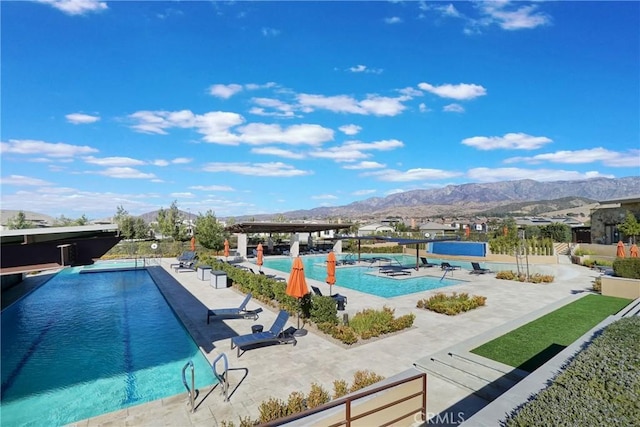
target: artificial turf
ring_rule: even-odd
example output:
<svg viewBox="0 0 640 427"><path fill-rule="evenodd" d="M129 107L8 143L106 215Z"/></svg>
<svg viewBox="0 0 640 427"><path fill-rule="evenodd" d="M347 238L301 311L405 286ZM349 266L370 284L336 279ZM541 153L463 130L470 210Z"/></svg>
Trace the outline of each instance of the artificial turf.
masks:
<svg viewBox="0 0 640 427"><path fill-rule="evenodd" d="M616 313L630 303L629 299L596 295L588 295L579 299L472 350L472 353L530 372L536 369L583 335L607 317Z"/></svg>

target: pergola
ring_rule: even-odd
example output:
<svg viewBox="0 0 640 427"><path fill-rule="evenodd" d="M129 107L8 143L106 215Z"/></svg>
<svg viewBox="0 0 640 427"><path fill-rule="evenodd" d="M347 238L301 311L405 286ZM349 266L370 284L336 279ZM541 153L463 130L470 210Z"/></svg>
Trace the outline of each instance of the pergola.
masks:
<svg viewBox="0 0 640 427"><path fill-rule="evenodd" d="M274 222L242 222L225 227L225 231L232 233L238 234L238 250L243 257L246 257L247 245L247 239L246 235L252 233L290 233L292 236L290 249L292 255L297 255L299 244L297 235L300 233L310 233L329 230L339 230L351 228L352 224L348 223L296 223Z"/></svg>

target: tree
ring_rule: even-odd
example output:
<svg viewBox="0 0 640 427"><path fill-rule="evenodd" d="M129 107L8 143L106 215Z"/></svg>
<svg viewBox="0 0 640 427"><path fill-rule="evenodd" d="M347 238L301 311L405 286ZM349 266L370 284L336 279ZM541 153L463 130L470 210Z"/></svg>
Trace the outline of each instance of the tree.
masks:
<svg viewBox="0 0 640 427"><path fill-rule="evenodd" d="M165 237L171 237L175 240L181 240L183 241L188 239L187 232L187 228L183 222L182 214L180 212L177 206L177 201L174 200L170 206L169 209L165 210L161 208L158 214L157 219L160 232Z"/></svg>
<svg viewBox="0 0 640 427"><path fill-rule="evenodd" d="M208 210L205 215L199 213L195 223L195 236L200 245L206 248L218 251L222 249L224 245L224 241L225 237L224 232L224 228L220 222L218 222L214 214L211 210Z"/></svg>
<svg viewBox="0 0 640 427"><path fill-rule="evenodd" d="M132 217L122 206L118 206L116 215L114 216L114 220L118 226L121 235L126 239L143 239L149 237L149 227L141 217Z"/></svg>
<svg viewBox="0 0 640 427"><path fill-rule="evenodd" d="M635 244L636 236L640 235L640 224L637 219L631 211L627 211L627 214L624 222L618 225L618 229L623 232L625 236L632 238Z"/></svg>
<svg viewBox="0 0 640 427"><path fill-rule="evenodd" d="M571 229L568 225L559 223L555 223L547 225L541 227L541 236L545 238L549 238L556 242L571 242Z"/></svg>
<svg viewBox="0 0 640 427"><path fill-rule="evenodd" d="M32 227L32 222L27 220L24 211L19 211L16 215L8 220L7 225L7 229L26 229Z"/></svg>
<svg viewBox="0 0 640 427"><path fill-rule="evenodd" d="M65 227L75 225L74 220L70 218L68 218L64 215L63 214L54 220L53 226L56 227Z"/></svg>
<svg viewBox="0 0 640 427"><path fill-rule="evenodd" d="M83 214L83 215L74 221L75 225L82 226L86 225L89 223L89 219Z"/></svg>

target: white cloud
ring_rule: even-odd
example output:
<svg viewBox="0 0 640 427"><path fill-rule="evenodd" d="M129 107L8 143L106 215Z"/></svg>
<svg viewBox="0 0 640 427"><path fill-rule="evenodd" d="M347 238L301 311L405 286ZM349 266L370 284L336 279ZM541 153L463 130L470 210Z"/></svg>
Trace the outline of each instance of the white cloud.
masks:
<svg viewBox="0 0 640 427"><path fill-rule="evenodd" d="M480 10L485 16L485 20L481 21L483 25L495 24L499 25L502 29L509 30L531 29L536 27L550 24L551 20L547 14L538 11L538 5L527 5L521 6L507 10L513 4L508 1L488 1L477 4Z"/></svg>
<svg viewBox="0 0 640 427"><path fill-rule="evenodd" d="M146 163L143 161L127 157L112 157L98 158L91 156L82 158L86 163L98 165L103 166L132 166L143 165Z"/></svg>
<svg viewBox="0 0 640 427"><path fill-rule="evenodd" d="M259 148L252 148L250 151L255 154L270 155L286 158L293 159L302 159L305 157L303 154L290 151L290 150L281 149L276 147L263 147Z"/></svg>
<svg viewBox="0 0 640 427"><path fill-rule="evenodd" d="M540 136L540 138L523 133L508 133L501 137L496 136L490 137L479 136L463 139L462 144L466 145L485 151L489 150L502 149L531 150L537 149L553 141L549 138Z"/></svg>
<svg viewBox="0 0 640 427"><path fill-rule="evenodd" d="M425 103L420 103L419 106L419 111L423 113L425 113L431 111L426 105Z"/></svg>
<svg viewBox="0 0 640 427"><path fill-rule="evenodd" d="M51 143L35 140L18 140L12 139L7 142L0 142L0 153L5 154L36 154L40 156L52 157L56 158L71 157L99 152L97 149L87 146L79 146L62 143Z"/></svg>
<svg viewBox="0 0 640 427"><path fill-rule="evenodd" d="M189 192L173 192L175 193L170 193L170 196L173 198L177 199L194 198L195 196L193 193Z"/></svg>
<svg viewBox="0 0 640 427"><path fill-rule="evenodd" d="M173 164L187 164L192 162L193 160L194 159L183 157L178 157L171 160L172 165Z"/></svg>
<svg viewBox="0 0 640 427"><path fill-rule="evenodd" d="M44 186L53 185L49 182L36 178L19 175L12 175L0 178L0 184L3 185L28 186Z"/></svg>
<svg viewBox="0 0 640 427"><path fill-rule="evenodd" d="M95 0L36 0L40 3L47 4L69 15L81 15L92 12L98 12L108 9L106 2Z"/></svg>
<svg viewBox="0 0 640 427"><path fill-rule="evenodd" d="M363 159L371 156L358 150L350 149L343 146L338 147L332 147L323 150L311 151L309 155L316 158L322 158L334 160L336 162L353 162L359 159Z"/></svg>
<svg viewBox="0 0 640 427"><path fill-rule="evenodd" d="M79 113L72 113L65 116L68 122L74 124L88 124L96 122L100 120L100 116L95 116Z"/></svg>
<svg viewBox="0 0 640 427"><path fill-rule="evenodd" d="M600 162L607 166L614 167L635 167L640 169L640 150L630 150L626 153L609 150L601 147L596 148L579 150L565 150L528 157L515 157L507 159L504 162L508 164L513 163L522 163L537 164L545 162L549 162L563 164L582 164Z"/></svg>
<svg viewBox="0 0 640 427"><path fill-rule="evenodd" d="M338 129L342 132L347 135L355 135L359 133L362 129L361 127L353 124L348 124L350 125L344 125L339 127Z"/></svg>
<svg viewBox="0 0 640 427"><path fill-rule="evenodd" d="M434 94L441 97L459 100L470 100L487 94L486 90L483 86L474 84L467 84L463 83L455 85L451 84L446 84L438 86L434 86L428 83L418 83L418 87L423 90Z"/></svg>
<svg viewBox="0 0 640 427"><path fill-rule="evenodd" d="M227 192L236 191L233 187L222 185L211 185L205 186L199 185L197 186L190 186L189 189L205 191L218 191Z"/></svg>
<svg viewBox="0 0 640 427"><path fill-rule="evenodd" d="M311 196L311 199L318 200L333 200L338 199L338 197L334 195L330 194L320 194L322 195L317 195Z"/></svg>
<svg viewBox="0 0 640 427"><path fill-rule="evenodd" d="M448 112L462 113L466 111L465 110L464 107L459 104L455 103L453 103L447 105L443 107L443 111Z"/></svg>
<svg viewBox="0 0 640 427"><path fill-rule="evenodd" d="M300 124L294 125L284 128L277 124L252 123L237 129L240 134L239 139L248 144L255 145L277 143L296 145L320 145L325 142L333 140L334 134L333 130L314 124Z"/></svg>
<svg viewBox="0 0 640 427"><path fill-rule="evenodd" d="M110 167L102 171L97 172L98 174L106 176L113 178L124 179L152 179L157 177L154 174L150 173L144 173L133 168L127 167Z"/></svg>
<svg viewBox="0 0 640 427"><path fill-rule="evenodd" d="M267 27L263 27L261 30L262 35L266 37L273 37L278 36L281 32L281 31L276 29Z"/></svg>
<svg viewBox="0 0 640 427"><path fill-rule="evenodd" d="M370 150L383 151L395 150L393 149L404 147L404 143L398 140L394 139L384 140L376 141L369 143L358 141L348 141L343 144L344 149Z"/></svg>
<svg viewBox="0 0 640 427"><path fill-rule="evenodd" d="M380 74L384 71L382 69L370 68L364 65L359 64L361 65L354 66L347 69L349 71L355 73L365 73Z"/></svg>
<svg viewBox="0 0 640 427"><path fill-rule="evenodd" d="M404 171L389 169L387 169L380 171L363 173L362 176L372 176L381 181L394 182L408 182L410 181L442 179L460 176L461 174L457 172L440 170L440 169L415 168Z"/></svg>
<svg viewBox="0 0 640 427"><path fill-rule="evenodd" d="M392 17L385 18L385 23L390 24L398 24L403 22L401 18L396 16Z"/></svg>
<svg viewBox="0 0 640 427"><path fill-rule="evenodd" d="M401 103L407 100L407 97L403 97L393 98L374 95L370 95L365 99L359 101L352 97L346 95L328 96L312 94L298 94L297 99L301 107L304 112L311 112L317 109L323 109L338 113L347 113L365 115L388 116L394 116L399 114L407 108Z"/></svg>
<svg viewBox="0 0 640 427"><path fill-rule="evenodd" d="M169 165L170 163L169 161L161 159L156 159L151 162L154 166L163 167L165 167Z"/></svg>
<svg viewBox="0 0 640 427"><path fill-rule="evenodd" d="M227 99L238 93L242 91L243 86L238 84L231 84L227 85L221 84L213 84L209 89L209 93L214 96L223 99Z"/></svg>
<svg viewBox="0 0 640 427"><path fill-rule="evenodd" d="M372 161L363 161L356 163L343 166L343 169L355 170L374 169L378 169L386 167L386 165L384 164Z"/></svg>
<svg viewBox="0 0 640 427"><path fill-rule="evenodd" d="M209 163L204 166L202 170L209 172L226 172L251 176L274 177L291 177L308 175L312 173L311 171L307 171L294 168L293 166L278 162L273 162L269 163Z"/></svg>
<svg viewBox="0 0 640 427"><path fill-rule="evenodd" d="M467 175L470 179L482 182L495 182L511 180L530 179L538 181L580 180L599 177L612 178L616 176L603 174L597 171L582 172L550 169L532 169L510 168L475 168L468 171Z"/></svg>
<svg viewBox="0 0 640 427"><path fill-rule="evenodd" d="M363 196L373 194L377 192L377 190L373 189L365 189L361 190L358 190L351 193L352 195L357 196Z"/></svg>
<svg viewBox="0 0 640 427"><path fill-rule="evenodd" d="M251 108L250 113L263 116L271 116L290 117L294 117L295 115L293 106L280 100L271 98L259 98L257 97L250 100L258 106ZM276 110L273 112L267 112L264 108Z"/></svg>

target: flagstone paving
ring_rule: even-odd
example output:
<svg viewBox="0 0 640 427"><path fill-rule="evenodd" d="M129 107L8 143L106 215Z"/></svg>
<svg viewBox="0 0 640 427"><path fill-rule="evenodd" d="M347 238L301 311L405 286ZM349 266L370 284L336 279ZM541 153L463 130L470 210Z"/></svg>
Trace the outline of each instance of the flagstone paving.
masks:
<svg viewBox="0 0 640 427"><path fill-rule="evenodd" d="M548 266L556 278L552 284L529 284L495 279L494 274L472 275L465 271L455 271L454 278L468 280L462 284L444 288L446 292L456 291L487 296L486 306L457 316L447 316L416 308L417 301L439 291L437 290L390 298L382 298L334 285L333 291L348 296L348 304L345 312L351 316L365 308L388 306L395 309L395 315L415 314L414 327L401 333L346 348L309 328L309 334L298 338L297 345L277 345L248 350L239 357L230 348L230 337L250 333L252 324L261 324L268 328L276 318L277 311L252 298L248 305L249 309L263 307L258 321L237 319L206 323L206 308L237 307L245 297L233 288L219 289L212 287L208 281L199 281L196 272L175 272L169 266L175 259L163 259L160 267L152 267L150 272L170 303L210 362L223 352L229 360L230 400L224 403L220 388L200 390L194 414L187 405L186 393L74 423L78 426L148 425L185 426L214 426L230 421L238 425L240 418L258 419L260 403L272 397L285 400L292 391L308 392L313 382L332 393L334 380L341 379L351 382L356 371L367 369L384 376L389 377L413 368L416 361L487 332L548 306L577 293L588 292L597 273L581 266L561 264ZM434 414L453 407L467 411L466 418L488 403L468 392L435 376L428 376L428 413ZM308 279L308 284L320 287L323 293L329 294L328 284ZM418 274L438 275L438 270L421 269ZM287 276L281 272L264 268L264 272ZM288 323L293 327L297 326L293 315ZM175 381L182 381L177 373Z"/></svg>

